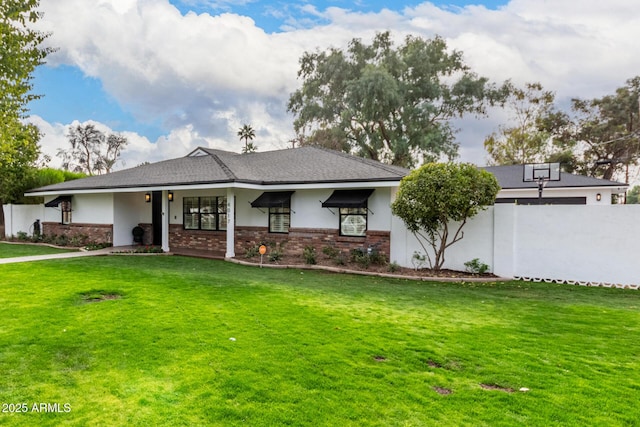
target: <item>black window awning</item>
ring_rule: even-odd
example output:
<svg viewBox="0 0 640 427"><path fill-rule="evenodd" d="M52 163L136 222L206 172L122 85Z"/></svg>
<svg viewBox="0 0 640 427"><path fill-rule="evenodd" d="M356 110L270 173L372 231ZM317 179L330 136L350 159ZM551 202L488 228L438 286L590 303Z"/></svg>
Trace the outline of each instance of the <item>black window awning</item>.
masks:
<svg viewBox="0 0 640 427"><path fill-rule="evenodd" d="M46 202L45 207L55 207L59 206L60 203L65 202L70 202L72 197L73 196L60 196L47 203Z"/></svg>
<svg viewBox="0 0 640 427"><path fill-rule="evenodd" d="M371 194L373 193L374 189L360 189L358 190L335 190L332 194L326 201L322 203L322 207L329 208L362 208L367 207L367 201Z"/></svg>
<svg viewBox="0 0 640 427"><path fill-rule="evenodd" d="M265 192L251 203L251 207L257 208L290 207L291 196L295 191L284 191L282 192Z"/></svg>

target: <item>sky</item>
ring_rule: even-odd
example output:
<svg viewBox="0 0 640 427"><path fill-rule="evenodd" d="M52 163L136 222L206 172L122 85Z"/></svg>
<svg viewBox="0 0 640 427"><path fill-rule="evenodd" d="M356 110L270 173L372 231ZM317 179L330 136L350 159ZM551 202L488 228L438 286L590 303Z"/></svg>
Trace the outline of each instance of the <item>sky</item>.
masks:
<svg viewBox="0 0 640 427"><path fill-rule="evenodd" d="M242 145L236 133L243 124L250 124L256 131L254 142L260 151L286 148L294 136L293 115L285 111L289 97L302 83L297 77L300 56L307 51L343 48L355 37L368 43L377 32L389 30L398 44L409 34L427 39L442 36L449 47L463 52L465 61L474 72L498 84L510 78L516 85L539 81L545 89L555 91L559 106L568 106L571 98L593 98L614 93L626 80L640 74L640 57L636 43L640 36L640 15L633 1L625 0L441 0L358 0L287 0L41 0L39 10L45 13L37 28L51 34L45 44L57 49L34 74L34 93L45 95L30 104L30 120L42 130L41 151L51 157L50 166L59 167L62 161L55 154L69 145L66 135L72 125L92 123L107 133L121 133L130 141L115 169L183 156L199 146L240 152ZM468 117L455 121L461 161L484 165L488 162L482 141L509 120L505 112L497 109L484 118Z"/></svg>

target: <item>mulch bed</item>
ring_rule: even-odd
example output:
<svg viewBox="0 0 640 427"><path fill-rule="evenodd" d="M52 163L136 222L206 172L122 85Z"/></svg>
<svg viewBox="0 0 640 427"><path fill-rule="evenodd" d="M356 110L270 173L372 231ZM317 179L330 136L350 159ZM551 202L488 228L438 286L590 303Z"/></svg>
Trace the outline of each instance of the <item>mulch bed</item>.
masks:
<svg viewBox="0 0 640 427"><path fill-rule="evenodd" d="M314 265L305 264L304 259L300 256L284 256L276 261L269 261L268 256L264 255L262 262L263 266L291 266L303 268L309 268L324 267L328 269L342 271L374 273L404 277L419 278L423 279L432 278L436 278L454 280L464 280L468 279L475 280L490 281L493 279L499 280L500 278L490 273L480 274L475 274L467 272L446 269L434 270L426 268L416 269L407 268L396 266L393 272L389 265L375 265L373 264L366 268L355 262L347 262L341 265L329 258L322 255L318 256ZM240 256L235 259L241 263L260 264L260 256L245 258Z"/></svg>

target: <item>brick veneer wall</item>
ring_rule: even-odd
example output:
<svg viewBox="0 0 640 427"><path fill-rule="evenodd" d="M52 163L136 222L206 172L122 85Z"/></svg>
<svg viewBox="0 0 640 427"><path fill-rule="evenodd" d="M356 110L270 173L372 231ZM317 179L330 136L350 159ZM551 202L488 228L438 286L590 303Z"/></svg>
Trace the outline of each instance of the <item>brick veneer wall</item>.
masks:
<svg viewBox="0 0 640 427"><path fill-rule="evenodd" d="M140 223L137 225L144 229L144 231L142 243L144 245L152 245L153 243L153 228L152 224L146 223ZM132 242L133 240L133 235L132 237Z"/></svg>
<svg viewBox="0 0 640 427"><path fill-rule="evenodd" d="M246 227L238 226L235 231L235 247L236 257L241 256L250 248L263 243L280 247L284 254L296 256L302 255L305 246L313 246L319 254L325 246L333 246L348 256L350 249L374 246L389 259L390 253L390 232L368 230L366 237L350 237L340 236L338 229L291 228L287 234L269 233L267 227Z"/></svg>
<svg viewBox="0 0 640 427"><path fill-rule="evenodd" d="M179 249L202 250L214 252L223 255L226 251L226 231L185 230L182 225L175 225L170 225L169 243L170 249Z"/></svg>
<svg viewBox="0 0 640 427"><path fill-rule="evenodd" d="M64 235L70 238L81 236L87 236L87 241L95 243L106 243L113 244L113 225L109 224L96 224L80 223L64 224L52 222L42 222L42 233L45 235Z"/></svg>

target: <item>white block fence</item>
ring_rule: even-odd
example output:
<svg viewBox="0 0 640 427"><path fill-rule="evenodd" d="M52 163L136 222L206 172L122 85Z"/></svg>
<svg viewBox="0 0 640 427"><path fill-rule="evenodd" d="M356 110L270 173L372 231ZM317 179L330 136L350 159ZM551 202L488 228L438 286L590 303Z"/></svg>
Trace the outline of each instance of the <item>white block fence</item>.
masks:
<svg viewBox="0 0 640 427"><path fill-rule="evenodd" d="M640 285L640 205L576 206L524 206L505 204L499 204L481 213L466 224L464 239L447 249L445 268L464 270L464 263L475 258L489 265L492 272L498 276L586 285L628 288L638 289ZM398 218L394 218L392 225L392 238L391 259L406 267L411 267L412 252L422 249Z"/></svg>
<svg viewBox="0 0 640 427"><path fill-rule="evenodd" d="M5 221L5 233L7 237L13 236L17 236L18 232L24 232L31 236L33 231L33 223L38 219L43 222L44 218L44 205L18 205L8 204L3 206Z"/></svg>

